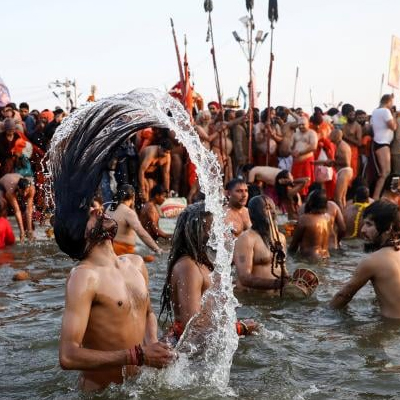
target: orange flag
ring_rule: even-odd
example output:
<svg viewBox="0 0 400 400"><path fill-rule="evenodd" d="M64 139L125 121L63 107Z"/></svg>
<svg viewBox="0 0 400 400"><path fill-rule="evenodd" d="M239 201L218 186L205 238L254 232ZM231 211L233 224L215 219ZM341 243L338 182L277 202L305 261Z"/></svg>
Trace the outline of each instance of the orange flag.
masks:
<svg viewBox="0 0 400 400"><path fill-rule="evenodd" d="M194 106L193 95L193 88L190 83L190 75L187 58L187 54L185 50L184 61L184 68L186 95L185 102L184 102L186 110L191 114Z"/></svg>

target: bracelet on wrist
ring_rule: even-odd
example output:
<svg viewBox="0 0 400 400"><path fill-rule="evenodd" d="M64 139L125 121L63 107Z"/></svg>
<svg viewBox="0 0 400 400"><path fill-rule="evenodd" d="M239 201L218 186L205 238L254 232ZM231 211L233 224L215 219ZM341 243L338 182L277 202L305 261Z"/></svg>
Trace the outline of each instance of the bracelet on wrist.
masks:
<svg viewBox="0 0 400 400"><path fill-rule="evenodd" d="M133 348L131 348L129 349L130 359L130 365L134 365L141 366L144 364L144 353L142 348L141 345L138 345Z"/></svg>

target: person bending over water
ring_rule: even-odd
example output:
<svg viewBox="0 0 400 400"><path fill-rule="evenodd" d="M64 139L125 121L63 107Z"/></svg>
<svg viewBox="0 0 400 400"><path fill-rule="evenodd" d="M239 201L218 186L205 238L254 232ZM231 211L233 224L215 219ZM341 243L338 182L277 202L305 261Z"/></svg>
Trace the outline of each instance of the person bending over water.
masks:
<svg viewBox="0 0 400 400"><path fill-rule="evenodd" d="M284 265L286 246L285 236L277 231L273 217L275 214L275 207L273 202L265 196L261 195L252 198L249 203L249 212L252 225L250 229L242 233L236 241L233 260L237 270L237 274L238 278L236 284L238 290L254 289L258 289L271 294L278 294L282 284L281 278L282 274L281 268L283 268L284 283L289 276ZM277 232L281 246L279 250L275 249L275 239L271 232ZM282 266L274 262L276 256L281 256Z"/></svg>
<svg viewBox="0 0 400 400"><path fill-rule="evenodd" d="M296 253L300 247L300 254L312 261L317 261L321 259L330 257L328 249L329 243L329 238L331 223L331 219L327 212L327 198L324 190L315 190L309 194L305 207L305 213L299 217L298 223L294 232L292 241L289 247L289 253Z"/></svg>
<svg viewBox="0 0 400 400"><path fill-rule="evenodd" d="M250 228L251 224L248 210L246 206L248 199L248 189L247 184L243 180L235 178L226 184L226 189L229 201L226 211L225 223L234 225L233 226L232 232L236 238L244 231Z"/></svg>
<svg viewBox="0 0 400 400"><path fill-rule="evenodd" d="M373 252L360 262L355 271L352 278L345 285L334 297L330 304L333 308L338 309L345 307L359 290L370 281L374 288L380 307L382 316L394 319L400 319L400 224L399 211L397 206L387 201L380 200L372 204L366 208L363 214L363 224L361 233L365 241L365 251Z"/></svg>
<svg viewBox="0 0 400 400"><path fill-rule="evenodd" d="M207 245L212 222L212 214L205 210L205 202L199 202L189 206L179 215L173 236L167 268L167 274L161 297L161 306L160 317L165 311L168 318L172 319L172 313L174 318L169 336L177 343L190 319L201 310L201 301L203 294L211 286L211 274L214 270L214 266L208 257L212 250ZM237 328L239 333L250 333L256 328L254 323L243 324L239 322Z"/></svg>
<svg viewBox="0 0 400 400"><path fill-rule="evenodd" d="M159 368L163 367L173 361L174 355L167 345L157 342L157 320L151 308L148 286L148 275L146 267L141 257L136 255L117 256L113 250L112 241L117 231L117 223L100 210L92 208L87 222L85 236L86 245L78 266L72 270L66 284L66 298L61 331L59 357L61 368L71 370L81 370L80 387L86 391L102 389L113 383L122 383L124 375L136 374L138 365L144 364ZM63 239L58 236L58 242L62 243Z"/></svg>
<svg viewBox="0 0 400 400"><path fill-rule="evenodd" d="M151 249L160 255L162 251L157 244L143 227L140 222L136 213L133 208L135 198L135 194L133 186L124 183L117 191L116 198L117 202L111 206L107 213L118 223L118 230L113 243L114 250L117 255L132 254L135 252L136 232L143 242Z"/></svg>

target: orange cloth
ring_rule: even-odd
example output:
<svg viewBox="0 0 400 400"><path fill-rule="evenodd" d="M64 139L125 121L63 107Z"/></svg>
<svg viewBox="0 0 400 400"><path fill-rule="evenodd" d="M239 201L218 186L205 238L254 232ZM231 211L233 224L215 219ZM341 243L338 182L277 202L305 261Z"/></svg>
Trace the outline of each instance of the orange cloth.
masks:
<svg viewBox="0 0 400 400"><path fill-rule="evenodd" d="M190 161L189 161L187 169L187 177L189 186L191 187L195 184L197 177L196 168L194 164Z"/></svg>
<svg viewBox="0 0 400 400"><path fill-rule="evenodd" d="M132 245L116 241L113 241L113 247L115 252L118 256L126 254L133 254L135 253L135 249L134 245Z"/></svg>
<svg viewBox="0 0 400 400"><path fill-rule="evenodd" d="M294 161L292 168L292 174L294 179L309 177L311 179L300 192L301 196L306 196L308 191L308 187L314 182L314 166L313 162L315 157L313 155L302 161Z"/></svg>
<svg viewBox="0 0 400 400"><path fill-rule="evenodd" d="M359 153L358 146L350 144L349 145L351 149L351 167L353 170L353 178L351 179L355 179L357 177L358 173L358 161Z"/></svg>
<svg viewBox="0 0 400 400"><path fill-rule="evenodd" d="M317 133L318 137L318 139L329 139L330 134L333 128L331 124L328 122L324 120L321 124L317 125L310 123L309 127Z"/></svg>

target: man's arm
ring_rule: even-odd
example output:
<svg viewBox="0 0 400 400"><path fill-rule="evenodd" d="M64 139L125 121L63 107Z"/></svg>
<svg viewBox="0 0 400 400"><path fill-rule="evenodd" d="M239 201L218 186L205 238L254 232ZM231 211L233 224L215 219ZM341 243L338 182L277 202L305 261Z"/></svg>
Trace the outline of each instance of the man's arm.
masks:
<svg viewBox="0 0 400 400"><path fill-rule="evenodd" d="M150 234L153 233L153 235L167 239L171 237L172 236L168 234L162 230L159 226L159 216L157 211L155 207L151 207L150 211L148 211L148 223L146 227Z"/></svg>
<svg viewBox="0 0 400 400"><path fill-rule="evenodd" d="M97 276L92 270L78 269L72 271L67 283L66 290L66 300L65 309L62 322L59 355L60 364L63 369L74 370L97 370L126 365L130 363L129 354L129 350L108 351L104 351L88 349L82 347L82 343L89 319L92 303L96 292Z"/></svg>
<svg viewBox="0 0 400 400"><path fill-rule="evenodd" d="M33 209L33 204L35 193L35 188L33 184L32 185L29 189L29 194L26 202L27 204L26 213L27 225L27 229L28 239L30 240L34 238L33 229L32 219Z"/></svg>
<svg viewBox="0 0 400 400"><path fill-rule="evenodd" d="M163 182L165 190L166 190L168 194L170 190L170 173L171 159L171 155L169 154L166 155L166 160L162 167L163 171Z"/></svg>
<svg viewBox="0 0 400 400"><path fill-rule="evenodd" d="M293 254L296 253L301 242L304 234L304 227L301 221L302 218L300 217L297 225L294 231L293 237L290 245L288 249L288 252Z"/></svg>
<svg viewBox="0 0 400 400"><path fill-rule="evenodd" d="M7 192L5 196L8 202L11 206L13 208L15 216L20 232L20 239L21 243L24 240L25 236L25 232L23 224L22 215L16 196L13 193Z"/></svg>
<svg viewBox="0 0 400 400"><path fill-rule="evenodd" d="M330 307L337 309L343 308L351 301L353 297L373 276L373 267L370 263L370 259L366 259L361 262L358 266L352 278L345 285L334 297L330 303Z"/></svg>
<svg viewBox="0 0 400 400"><path fill-rule="evenodd" d="M236 267L238 276L240 283L247 287L267 290L278 289L280 286L280 279L268 279L256 277L252 275L254 250L254 242L245 235L240 235L235 244L234 257L234 263Z"/></svg>
<svg viewBox="0 0 400 400"><path fill-rule="evenodd" d="M143 189L145 185L145 173L151 164L152 158L148 153L147 149L149 149L147 148L145 149L144 150L144 157L140 165L138 176L138 178L141 189Z"/></svg>
<svg viewBox="0 0 400 400"><path fill-rule="evenodd" d="M338 229L337 236L338 234L338 241L339 241L345 236L346 232L346 225L343 214L339 206L334 202L331 203L335 205L334 206L336 211L336 214L335 223Z"/></svg>
<svg viewBox="0 0 400 400"><path fill-rule="evenodd" d="M147 231L145 230L140 222L138 217L135 211L131 209L129 209L125 216L128 224L138 235L140 238L149 248L158 253L161 253L162 251L157 244L151 237Z"/></svg>
<svg viewBox="0 0 400 400"><path fill-rule="evenodd" d="M151 305L150 292L147 301L147 311L146 330L144 344L150 344L158 342L157 331L157 319L154 313ZM140 256L140 270L145 280L149 292L149 284L148 271L146 266L142 258ZM139 256L133 255L129 255L133 263L137 263Z"/></svg>

